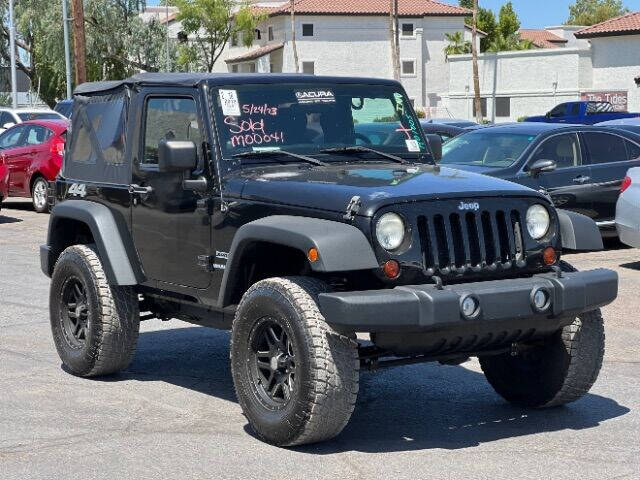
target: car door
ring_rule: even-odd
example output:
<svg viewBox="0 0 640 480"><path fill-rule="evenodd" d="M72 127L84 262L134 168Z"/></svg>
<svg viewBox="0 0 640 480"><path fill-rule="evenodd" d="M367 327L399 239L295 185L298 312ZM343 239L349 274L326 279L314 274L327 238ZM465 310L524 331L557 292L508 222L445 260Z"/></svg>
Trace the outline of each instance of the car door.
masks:
<svg viewBox="0 0 640 480"><path fill-rule="evenodd" d="M563 119L559 119L559 123L564 123L573 124L582 123L583 120L580 114L581 103L567 103L566 106L566 110L565 115Z"/></svg>
<svg viewBox="0 0 640 480"><path fill-rule="evenodd" d="M604 226L608 224L613 225L617 200L620 192L620 187L628 169L640 165L640 144L613 133L601 132L582 132L586 149L590 160L594 203L595 219Z"/></svg>
<svg viewBox="0 0 640 480"><path fill-rule="evenodd" d="M33 172L38 170L38 166L47 162L51 153L45 144L52 135L52 131L40 125L28 125L26 127L22 141L24 152L17 160L16 171L16 175L19 179L23 195L31 195L30 188L31 176Z"/></svg>
<svg viewBox="0 0 640 480"><path fill-rule="evenodd" d="M202 149L203 133L202 110L192 89L175 89L175 95L156 95L151 88L144 95L143 118L140 139L139 161L134 163L132 194L132 227L135 244L147 277L167 284L199 288L207 288L212 278L206 264L202 267L202 257L210 254L211 242L211 221L206 208L199 204L205 194L183 188L183 181L187 172L160 172L158 168L158 148L160 140L193 141L198 146L199 164L204 169L204 158Z"/></svg>
<svg viewBox="0 0 640 480"><path fill-rule="evenodd" d="M572 132L553 135L543 140L540 145L536 148L527 164L531 165L534 161L546 159L556 162L556 167L554 171L540 173L538 179L540 185L551 197L556 207L575 211L591 217L594 217L590 167L583 159L583 154L578 133Z"/></svg>
<svg viewBox="0 0 640 480"><path fill-rule="evenodd" d="M17 195L21 194L24 180L23 175L21 175L21 165L24 160L24 156L27 150L24 146L24 134L27 128L23 126L16 126L4 132L0 137L0 153L4 164L8 167L9 173L9 195Z"/></svg>
<svg viewBox="0 0 640 480"><path fill-rule="evenodd" d="M564 118L567 112L567 104L560 104L553 108L547 115L549 123L559 123L564 120Z"/></svg>

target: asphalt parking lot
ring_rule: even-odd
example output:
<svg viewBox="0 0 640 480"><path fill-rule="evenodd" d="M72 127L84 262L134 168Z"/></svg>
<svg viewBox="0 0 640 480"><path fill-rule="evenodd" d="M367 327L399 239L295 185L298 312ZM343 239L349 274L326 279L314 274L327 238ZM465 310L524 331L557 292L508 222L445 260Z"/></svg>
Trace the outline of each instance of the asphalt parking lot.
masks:
<svg viewBox="0 0 640 480"><path fill-rule="evenodd" d="M417 365L363 375L358 406L346 430L333 442L293 449L281 449L264 444L252 437L234 396L229 369L229 334L177 322L144 321L135 358L129 369L117 376L101 380L74 378L62 369L50 335L48 308L48 279L40 273L38 247L45 240L48 215L36 215L28 202L9 200L0 213L0 479L189 478L308 478L549 479L639 479L640 472L640 251L614 245L608 251L564 257L581 270L602 266L615 269L621 277L619 300L604 309L607 340L605 362L598 381L589 395L569 406L537 412L510 406L498 397L485 380L475 359L460 366Z"/></svg>

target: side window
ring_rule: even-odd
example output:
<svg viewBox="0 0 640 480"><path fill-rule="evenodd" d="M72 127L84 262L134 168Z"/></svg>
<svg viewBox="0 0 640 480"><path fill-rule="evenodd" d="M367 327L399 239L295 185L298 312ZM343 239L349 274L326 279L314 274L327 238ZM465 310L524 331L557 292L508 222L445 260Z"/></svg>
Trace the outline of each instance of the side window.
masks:
<svg viewBox="0 0 640 480"><path fill-rule="evenodd" d="M533 156L532 161L544 159L553 160L557 165L557 169L582 166L582 160L579 141L577 135L573 134L565 134L554 136L546 140L538 147Z"/></svg>
<svg viewBox="0 0 640 480"><path fill-rule="evenodd" d="M571 105L570 111L570 115L574 116L578 116L580 113L580 104L576 103L575 103Z"/></svg>
<svg viewBox="0 0 640 480"><path fill-rule="evenodd" d="M556 117L561 117L565 115L567 109L567 105L565 104L560 104L554 108L549 112L549 116L553 118Z"/></svg>
<svg viewBox="0 0 640 480"><path fill-rule="evenodd" d="M3 128L4 125L8 123L15 123L15 121L11 115L7 112L6 111L1 113L0 114L0 128Z"/></svg>
<svg viewBox="0 0 640 480"><path fill-rule="evenodd" d="M193 141L199 148L202 143L202 137L198 119L196 104L194 98L167 98L153 97L147 100L145 119L145 128L143 164L152 165L158 165L158 147L161 140Z"/></svg>
<svg viewBox="0 0 640 480"><path fill-rule="evenodd" d="M25 128L21 126L19 126L6 131L0 137L0 149L10 148L18 146L19 141Z"/></svg>
<svg viewBox="0 0 640 480"><path fill-rule="evenodd" d="M589 132L584 134L586 144L592 164L597 164L624 161L628 159L625 141L622 137L605 133L593 132Z"/></svg>
<svg viewBox="0 0 640 480"><path fill-rule="evenodd" d="M639 145L629 141L625 141L625 143L627 147L628 155L628 159L632 160L640 158L640 147Z"/></svg>
<svg viewBox="0 0 640 480"><path fill-rule="evenodd" d="M32 125L27 128L25 136L24 144L30 146L40 145L46 142L50 137L52 133L50 130L44 127L36 125Z"/></svg>

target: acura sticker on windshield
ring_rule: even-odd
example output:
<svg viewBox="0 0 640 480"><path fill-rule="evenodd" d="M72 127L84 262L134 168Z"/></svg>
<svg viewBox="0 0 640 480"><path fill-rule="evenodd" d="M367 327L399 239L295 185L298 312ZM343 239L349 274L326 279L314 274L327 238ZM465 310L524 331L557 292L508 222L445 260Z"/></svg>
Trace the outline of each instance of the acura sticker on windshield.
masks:
<svg viewBox="0 0 640 480"><path fill-rule="evenodd" d="M321 103L335 103L335 97L334 93L330 90L325 89L321 90L320 89L316 90L299 90L295 92L296 99L300 104Z"/></svg>

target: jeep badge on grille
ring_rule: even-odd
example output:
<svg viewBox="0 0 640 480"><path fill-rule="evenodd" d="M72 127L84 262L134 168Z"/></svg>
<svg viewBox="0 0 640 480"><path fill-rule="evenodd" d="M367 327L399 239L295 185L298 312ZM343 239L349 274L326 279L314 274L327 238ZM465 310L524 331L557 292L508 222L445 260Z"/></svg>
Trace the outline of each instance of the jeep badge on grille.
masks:
<svg viewBox="0 0 640 480"><path fill-rule="evenodd" d="M466 203L462 201L461 201L459 205L458 204L458 209L462 211L467 210L469 210L478 211L480 207L478 202Z"/></svg>

